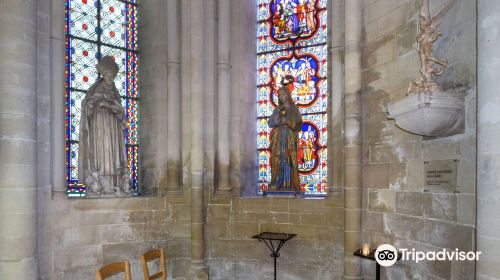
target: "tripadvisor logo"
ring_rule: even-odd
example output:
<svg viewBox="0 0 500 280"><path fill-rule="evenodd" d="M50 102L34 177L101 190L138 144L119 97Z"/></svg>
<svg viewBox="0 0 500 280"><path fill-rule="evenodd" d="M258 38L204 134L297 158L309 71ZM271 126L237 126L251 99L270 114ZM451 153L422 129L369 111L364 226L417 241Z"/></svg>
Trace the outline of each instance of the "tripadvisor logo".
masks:
<svg viewBox="0 0 500 280"><path fill-rule="evenodd" d="M385 267L394 265L396 263L400 256L403 261L410 260L418 263L425 260L430 261L443 261L447 260L454 261L477 261L481 252L475 252L471 251L467 252L463 251L459 251L459 249L451 250L444 249L437 251L419 251L413 248L411 249L402 248L398 250L393 246L389 244L383 244L378 247L375 253L375 258L378 264Z"/></svg>
<svg viewBox="0 0 500 280"><path fill-rule="evenodd" d="M397 262L398 258L398 252L395 247L389 244L383 244L378 247L374 255L377 262L379 264L382 266L386 267L394 265Z"/></svg>

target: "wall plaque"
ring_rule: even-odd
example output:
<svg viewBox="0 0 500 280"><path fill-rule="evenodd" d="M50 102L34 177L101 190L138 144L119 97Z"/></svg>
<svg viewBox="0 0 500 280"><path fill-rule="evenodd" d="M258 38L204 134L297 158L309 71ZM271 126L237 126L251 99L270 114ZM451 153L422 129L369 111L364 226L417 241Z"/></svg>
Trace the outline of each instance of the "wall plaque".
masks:
<svg viewBox="0 0 500 280"><path fill-rule="evenodd" d="M453 192L456 190L457 174L457 164L458 160L436 160L424 162L425 189L426 191L433 192Z"/></svg>

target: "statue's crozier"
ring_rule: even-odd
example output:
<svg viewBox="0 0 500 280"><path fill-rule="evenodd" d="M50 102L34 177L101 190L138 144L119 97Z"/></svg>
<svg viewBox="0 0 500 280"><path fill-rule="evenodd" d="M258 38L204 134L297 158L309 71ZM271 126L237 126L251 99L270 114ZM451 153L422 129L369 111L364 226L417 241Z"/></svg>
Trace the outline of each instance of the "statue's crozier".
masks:
<svg viewBox="0 0 500 280"><path fill-rule="evenodd" d="M91 196L97 196L105 194L121 195L130 193L129 180L127 169L127 160L125 140L125 132L127 125L125 111L121 104L121 99L114 82L118 70L118 66L111 56L105 56L98 62L97 67L100 77L90 88L82 102L81 109L79 148L79 181L84 183L87 187L87 194Z"/></svg>

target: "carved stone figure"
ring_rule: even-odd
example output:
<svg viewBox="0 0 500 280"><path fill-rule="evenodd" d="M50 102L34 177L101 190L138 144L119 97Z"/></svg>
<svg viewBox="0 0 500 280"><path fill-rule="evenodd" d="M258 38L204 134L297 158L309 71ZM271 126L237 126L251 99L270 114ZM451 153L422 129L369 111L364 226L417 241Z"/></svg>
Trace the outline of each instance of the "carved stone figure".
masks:
<svg viewBox="0 0 500 280"><path fill-rule="evenodd" d="M278 107L275 108L269 120L269 127L274 128L270 135L271 161L271 181L269 191L293 191L297 194L300 193L300 183L298 171L298 134L302 127L302 117L298 108L292 99L290 90L288 85L293 82L293 77L287 75L282 87L278 91Z"/></svg>
<svg viewBox="0 0 500 280"><path fill-rule="evenodd" d="M105 56L97 63L97 69L101 77L91 86L82 102L81 109L79 153L79 181L84 183L87 187L87 194L97 196L105 194L122 195L130 193L129 180L127 169L127 161L125 141L125 130L127 126L125 111L121 104L120 96L114 82L118 70L118 66L111 56Z"/></svg>
<svg viewBox="0 0 500 280"><path fill-rule="evenodd" d="M441 90L440 86L434 82L434 76L440 76L446 68L448 64L447 60L436 58L433 53L433 43L443 34L437 30L437 29L441 22L441 20L444 15L454 4L457 0L449 0L435 16L431 17L429 9L429 0L422 0L419 21L419 33L417 37L418 51L421 64L420 75L416 80L411 82L407 91L407 95L417 92L421 92L432 91L436 92Z"/></svg>

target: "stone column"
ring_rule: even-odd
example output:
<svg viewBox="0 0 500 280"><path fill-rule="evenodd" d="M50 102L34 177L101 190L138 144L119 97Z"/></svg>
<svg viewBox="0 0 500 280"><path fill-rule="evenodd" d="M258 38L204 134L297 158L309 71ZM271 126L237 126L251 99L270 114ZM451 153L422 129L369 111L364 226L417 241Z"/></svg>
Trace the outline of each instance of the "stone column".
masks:
<svg viewBox="0 0 500 280"><path fill-rule="evenodd" d="M139 8L139 49L140 53L139 62L140 121L139 137L140 141L141 181L141 192L145 193L164 194L167 188L167 148L169 144L166 121L168 117L167 104L167 51L167 3L163 0L141 1Z"/></svg>
<svg viewBox="0 0 500 280"><path fill-rule="evenodd" d="M350 0L345 2L345 73L349 73L345 77L344 120L344 179L345 185L344 189L345 201L345 224L344 247L345 252L344 261L344 279L362 279L361 274L361 263L359 259L351 254L361 246L361 232L362 228L361 217L362 200L361 181L361 98L361 51L360 46L361 42L362 20L362 0Z"/></svg>
<svg viewBox="0 0 500 280"><path fill-rule="evenodd" d="M180 56L181 41L180 34L180 5L179 0L167 0L167 36L168 40L167 53L167 84L168 104L167 108L168 114L167 124L168 130L168 141L167 180L167 192L176 192L180 191L181 185L181 105L181 80L180 75L181 71Z"/></svg>
<svg viewBox="0 0 500 280"><path fill-rule="evenodd" d="M500 279L500 257L499 253L500 247L500 208L500 165L500 101L498 77L500 72L500 53L497 48L500 43L500 34L498 30L500 23L500 1L494 0L479 0L478 5L478 21L477 25L478 51L478 108L477 139L477 250L482 252L476 267L476 279L481 280Z"/></svg>
<svg viewBox="0 0 500 280"><path fill-rule="evenodd" d="M230 151L231 147L230 143L230 110L231 106L230 99L231 99L230 92L231 85L230 72L231 67L230 62L230 0L218 0L217 4L218 12L217 34L218 42L218 60L217 64L218 74L218 82L217 86L218 92L218 101L217 105L218 109L218 122L217 159L217 168L216 172L217 182L217 191L231 191L231 187L229 179L230 165Z"/></svg>
<svg viewBox="0 0 500 280"><path fill-rule="evenodd" d="M337 197L341 193L342 185L342 167L343 137L343 116L344 112L342 107L343 101L343 65L344 43L344 8L343 4L344 0L331 0L328 12L328 27L331 31L331 38L329 38L329 75L328 89L331 93L328 105L329 122L328 127L328 177L329 185L327 198Z"/></svg>
<svg viewBox="0 0 500 280"><path fill-rule="evenodd" d="M65 169L66 171L65 136L65 67L65 5L64 0L52 0L51 11L50 38L50 52L51 62L50 74L51 98L51 146L51 178L52 190L66 196L66 190L67 190Z"/></svg>
<svg viewBox="0 0 500 280"><path fill-rule="evenodd" d="M188 279L209 279L204 257L204 206L203 173L204 169L203 138L204 92L204 80L203 71L204 49L203 45L204 41L203 27L204 17L203 8L204 0L190 0L190 7L191 13L190 17L191 59L191 125L192 129L191 136L191 219L191 266L188 275Z"/></svg>
<svg viewBox="0 0 500 280"><path fill-rule="evenodd" d="M37 142L36 105L36 68L37 62L36 55L37 33L37 0L1 0L0 5L0 177L0 279L38 279L37 245L36 240L37 227L36 200L37 196L36 173L36 146Z"/></svg>

